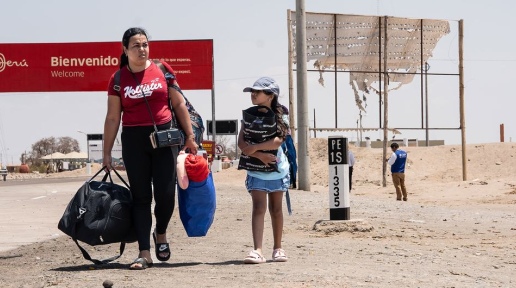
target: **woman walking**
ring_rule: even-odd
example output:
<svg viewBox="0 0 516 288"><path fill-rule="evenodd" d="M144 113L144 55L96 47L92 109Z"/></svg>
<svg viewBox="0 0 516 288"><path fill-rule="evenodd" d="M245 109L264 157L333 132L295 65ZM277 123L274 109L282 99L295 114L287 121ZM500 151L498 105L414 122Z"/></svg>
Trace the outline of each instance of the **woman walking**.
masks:
<svg viewBox="0 0 516 288"><path fill-rule="evenodd" d="M139 254L135 261L130 265L130 269L142 270L152 266L153 262L150 251L150 238L152 223L151 203L154 196L156 225L152 235L154 240L156 258L161 261L167 261L171 254L166 235L167 228L174 209L175 201L177 146L154 149L149 138L154 129L154 122L159 130L167 130L173 126L172 118L174 113L187 136L183 148L188 149L194 154L198 153L188 112L181 94L172 87L176 78L167 80L159 67L149 59L150 47L146 31L140 28L131 28L124 32L122 41L123 51L120 61L119 85L113 73L108 86L108 106L104 129L104 147L103 164L112 170L111 150L121 121L122 121L122 154L131 188L133 200L133 218L138 238ZM172 68L166 62L160 63L174 76ZM173 115L168 105L170 96Z"/></svg>

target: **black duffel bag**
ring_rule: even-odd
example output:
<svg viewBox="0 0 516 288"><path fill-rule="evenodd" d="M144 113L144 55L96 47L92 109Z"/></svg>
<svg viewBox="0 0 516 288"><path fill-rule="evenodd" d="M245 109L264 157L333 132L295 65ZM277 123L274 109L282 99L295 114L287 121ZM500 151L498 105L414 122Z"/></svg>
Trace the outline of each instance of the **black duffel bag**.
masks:
<svg viewBox="0 0 516 288"><path fill-rule="evenodd" d="M113 170L118 177L127 187L121 186L114 183L111 177L111 172L107 172L101 182L92 180L103 171L107 167L104 167L99 171L80 188L68 205L58 225L58 229L71 237L80 249L85 259L89 260L98 265L108 263L117 259L123 254L126 242L135 242L137 238L133 225L132 216L132 198L129 186L117 172ZM78 240L92 246L103 245L120 242L120 254L111 258L103 260L92 259L86 250L79 245ZM109 182L106 181L109 176Z"/></svg>

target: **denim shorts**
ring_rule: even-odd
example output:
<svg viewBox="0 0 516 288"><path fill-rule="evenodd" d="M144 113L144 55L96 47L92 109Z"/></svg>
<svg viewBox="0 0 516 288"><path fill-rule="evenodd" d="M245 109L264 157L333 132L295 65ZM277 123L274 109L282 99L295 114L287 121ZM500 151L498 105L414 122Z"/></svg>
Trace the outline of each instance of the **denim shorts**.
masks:
<svg viewBox="0 0 516 288"><path fill-rule="evenodd" d="M288 174L281 179L273 180L264 180L248 175L245 182L246 187L249 193L254 190L264 191L268 193L275 192L287 192L290 185L290 175Z"/></svg>

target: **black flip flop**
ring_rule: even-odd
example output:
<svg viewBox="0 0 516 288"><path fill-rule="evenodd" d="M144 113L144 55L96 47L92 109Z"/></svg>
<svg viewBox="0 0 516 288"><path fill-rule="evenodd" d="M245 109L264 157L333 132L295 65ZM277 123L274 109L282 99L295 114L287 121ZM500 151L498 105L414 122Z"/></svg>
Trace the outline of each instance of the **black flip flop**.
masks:
<svg viewBox="0 0 516 288"><path fill-rule="evenodd" d="M136 258L131 264L129 268L131 270L144 270L147 268L151 268L153 265L153 263L149 263L146 258L140 257L142 258ZM139 264L142 266L140 267L135 267L131 266L134 264Z"/></svg>
<svg viewBox="0 0 516 288"><path fill-rule="evenodd" d="M157 243L156 232L155 230L152 234L155 246L155 253L158 260L164 262L164 261L168 261L170 259L171 253L170 247L168 243ZM168 256L166 257L161 257L159 254L161 253L168 253Z"/></svg>

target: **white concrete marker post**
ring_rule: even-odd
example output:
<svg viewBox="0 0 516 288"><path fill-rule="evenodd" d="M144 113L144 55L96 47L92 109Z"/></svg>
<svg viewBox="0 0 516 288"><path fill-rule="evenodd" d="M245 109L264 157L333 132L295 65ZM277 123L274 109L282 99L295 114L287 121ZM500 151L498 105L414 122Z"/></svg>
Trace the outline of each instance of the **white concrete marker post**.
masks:
<svg viewBox="0 0 516 288"><path fill-rule="evenodd" d="M328 150L329 172L329 192L330 214L330 220L350 220L350 210L349 187L349 176L348 153L348 138L340 136L330 136L328 139Z"/></svg>

